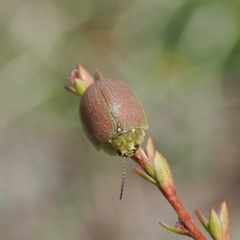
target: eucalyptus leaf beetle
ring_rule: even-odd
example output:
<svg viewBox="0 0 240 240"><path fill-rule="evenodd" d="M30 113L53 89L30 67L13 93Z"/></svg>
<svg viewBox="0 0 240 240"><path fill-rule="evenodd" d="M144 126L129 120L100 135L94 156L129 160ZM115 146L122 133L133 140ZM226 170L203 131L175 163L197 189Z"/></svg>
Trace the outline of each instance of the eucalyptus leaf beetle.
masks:
<svg viewBox="0 0 240 240"><path fill-rule="evenodd" d="M97 150L103 149L104 152L110 155L119 155L125 157L132 156L140 144L143 142L145 134L144 130L148 128L146 116L142 105L136 94L121 80L115 80L103 78L100 72L96 69L95 76L95 81L87 87L86 91L84 92L80 101L79 113L84 132Z"/></svg>

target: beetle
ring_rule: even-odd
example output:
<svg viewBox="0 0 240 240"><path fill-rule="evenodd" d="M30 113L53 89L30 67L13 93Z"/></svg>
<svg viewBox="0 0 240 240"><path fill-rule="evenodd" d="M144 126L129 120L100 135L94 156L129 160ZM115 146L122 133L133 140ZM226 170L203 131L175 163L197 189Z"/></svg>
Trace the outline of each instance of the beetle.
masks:
<svg viewBox="0 0 240 240"><path fill-rule="evenodd" d="M135 152L143 141L145 134L144 130L148 128L148 125L145 113L142 105L136 94L121 80L115 80L103 78L101 73L97 70L95 72L95 82L89 72L78 63L76 70L73 70L69 79L74 85L74 87L69 86L65 86L66 90L81 97L79 108L80 117L84 131L91 142L97 150L103 149L104 152L110 155L118 155L124 157L124 168L122 178L122 184L121 188L120 199L122 198L124 183L126 168L126 163L127 157L131 157Z"/></svg>
<svg viewBox="0 0 240 240"><path fill-rule="evenodd" d="M97 150L101 150L110 155L117 155L125 157L129 157L133 155L141 143L143 142L145 134L144 130L148 128L148 125L145 113L142 105L136 94L121 80L115 80L103 78L100 72L96 69L95 76L95 80L86 90L83 94L80 103L79 112L83 130L91 142Z"/></svg>

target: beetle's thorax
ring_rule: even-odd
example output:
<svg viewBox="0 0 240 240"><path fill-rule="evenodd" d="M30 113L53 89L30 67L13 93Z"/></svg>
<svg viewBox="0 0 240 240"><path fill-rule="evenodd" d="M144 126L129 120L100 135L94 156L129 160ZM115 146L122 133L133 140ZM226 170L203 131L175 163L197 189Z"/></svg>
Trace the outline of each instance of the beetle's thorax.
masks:
<svg viewBox="0 0 240 240"><path fill-rule="evenodd" d="M119 129L118 133L106 142L103 146L103 151L108 154L111 155L115 155L117 154L124 157L129 157L133 155L137 149L139 145L143 142L145 134L143 130L141 129L136 129L122 130L121 128L117 128Z"/></svg>

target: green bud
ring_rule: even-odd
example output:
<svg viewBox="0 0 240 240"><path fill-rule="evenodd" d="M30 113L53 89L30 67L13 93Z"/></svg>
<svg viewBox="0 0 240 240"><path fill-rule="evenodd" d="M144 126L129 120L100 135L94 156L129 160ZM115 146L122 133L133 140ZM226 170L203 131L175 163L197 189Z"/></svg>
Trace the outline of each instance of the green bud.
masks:
<svg viewBox="0 0 240 240"><path fill-rule="evenodd" d="M220 219L216 212L212 209L210 210L208 226L209 232L213 238L215 240L223 240L223 233L222 224Z"/></svg>

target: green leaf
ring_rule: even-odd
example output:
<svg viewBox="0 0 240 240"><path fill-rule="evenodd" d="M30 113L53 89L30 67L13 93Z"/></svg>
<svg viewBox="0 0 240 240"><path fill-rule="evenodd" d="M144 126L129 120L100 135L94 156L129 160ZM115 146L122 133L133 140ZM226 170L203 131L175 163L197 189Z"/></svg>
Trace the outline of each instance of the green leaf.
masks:
<svg viewBox="0 0 240 240"><path fill-rule="evenodd" d="M208 230L208 222L207 221L201 213L200 211L196 210L195 211L195 212L198 218L202 225L205 229L207 232Z"/></svg>
<svg viewBox="0 0 240 240"><path fill-rule="evenodd" d="M183 229L179 229L171 227L168 225L162 222L159 222L160 225L166 229L174 233L175 233L182 235L189 236L192 234L188 231Z"/></svg>
<svg viewBox="0 0 240 240"><path fill-rule="evenodd" d="M173 180L172 176L171 171L168 164L166 160L160 153L156 151L154 158L154 162L153 165L155 172L156 177L160 185L160 187L164 189L170 186L173 186Z"/></svg>
<svg viewBox="0 0 240 240"><path fill-rule="evenodd" d="M152 177L155 178L155 172L152 164L146 159L144 159L144 163L146 172Z"/></svg>
<svg viewBox="0 0 240 240"><path fill-rule="evenodd" d="M143 171L141 169L137 168L133 168L134 171L142 177L151 183L155 185L157 185L157 183L153 178Z"/></svg>
<svg viewBox="0 0 240 240"><path fill-rule="evenodd" d="M83 95L86 90L89 86L89 84L79 79L75 79L74 81L74 85L78 95L81 96Z"/></svg>
<svg viewBox="0 0 240 240"><path fill-rule="evenodd" d="M212 208L210 211L209 217L209 221L208 226L209 231L214 239L215 240L223 240L223 233L222 224L220 219L216 213Z"/></svg>
<svg viewBox="0 0 240 240"><path fill-rule="evenodd" d="M66 90L78 96L80 95L77 93L76 89L70 86L64 86Z"/></svg>

